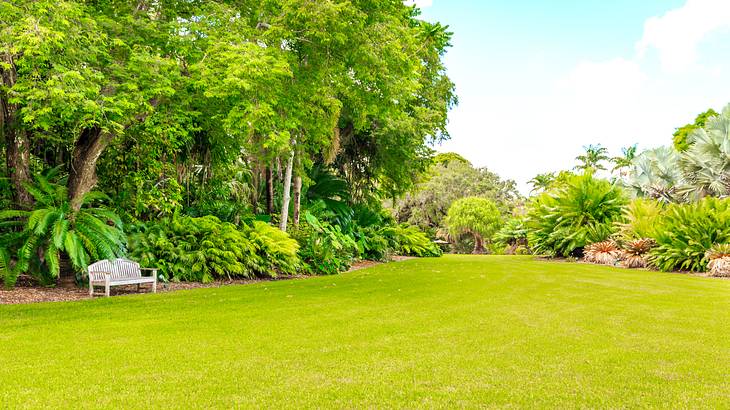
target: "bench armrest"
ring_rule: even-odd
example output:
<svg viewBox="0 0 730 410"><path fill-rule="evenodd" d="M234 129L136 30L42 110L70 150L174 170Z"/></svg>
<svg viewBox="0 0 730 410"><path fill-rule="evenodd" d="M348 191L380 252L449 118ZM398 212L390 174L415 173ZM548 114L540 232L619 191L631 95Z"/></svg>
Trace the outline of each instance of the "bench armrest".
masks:
<svg viewBox="0 0 730 410"><path fill-rule="evenodd" d="M110 277L111 276L111 272L99 271L95 271L92 275L92 273L87 274L89 275L90 282L91 280L91 276L94 275L94 276L99 275L104 275L105 279Z"/></svg>

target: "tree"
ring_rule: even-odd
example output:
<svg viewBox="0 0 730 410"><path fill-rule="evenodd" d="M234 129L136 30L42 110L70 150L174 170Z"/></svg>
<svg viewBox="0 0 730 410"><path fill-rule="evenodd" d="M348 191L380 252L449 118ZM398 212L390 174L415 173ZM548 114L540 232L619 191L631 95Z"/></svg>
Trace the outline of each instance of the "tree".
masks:
<svg viewBox="0 0 730 410"><path fill-rule="evenodd" d="M485 168L475 168L469 163L461 160L457 157L447 161L438 161L445 156L437 156L437 163L432 166L422 182L418 183L411 192L406 194L395 204L395 215L399 222L414 225L426 230L439 228L453 202L461 198L474 196L488 199L494 202L504 216L510 215L517 204L522 200L514 181L501 179L498 175Z"/></svg>
<svg viewBox="0 0 730 410"><path fill-rule="evenodd" d="M476 254L481 254L485 252L484 241L490 241L492 237L500 227L502 220L501 214L495 203L489 199L476 197L469 197L460 199L454 202L449 209L445 222L451 236L456 237L465 234L472 235L475 243L473 253Z"/></svg>
<svg viewBox="0 0 730 410"><path fill-rule="evenodd" d="M695 129L687 138L689 148L680 155L679 161L686 184L684 192L696 198L707 196L725 197L730 195L730 103L721 114L708 118L704 127Z"/></svg>
<svg viewBox="0 0 730 410"><path fill-rule="evenodd" d="M531 192L540 192L544 191L549 188L556 178L555 173L542 173L544 174L539 174L534 177L528 182L532 187Z"/></svg>
<svg viewBox="0 0 730 410"><path fill-rule="evenodd" d="M689 135L693 133L696 130L705 127L708 119L719 114L711 108L696 117L694 123L677 128L673 135L673 144L675 149L680 152L686 151L690 147L691 143L688 139Z"/></svg>
<svg viewBox="0 0 730 410"><path fill-rule="evenodd" d="M593 170L597 171L606 169L602 162L609 160L607 153L607 149L599 144L597 145L592 145L584 146L585 153L575 158L581 163L575 167L575 169L584 171Z"/></svg>
<svg viewBox="0 0 730 410"><path fill-rule="evenodd" d="M683 178L679 164L679 154L671 147L661 147L655 149L644 151L634 159L628 173L625 184L633 191L636 196L651 198L667 202L674 202L680 200L679 191L683 184Z"/></svg>
<svg viewBox="0 0 730 410"><path fill-rule="evenodd" d="M622 156L613 157L611 160L614 164L612 172L618 171L620 176L625 176L625 169L631 166L636 156L637 150L637 144L627 147L622 148Z"/></svg>

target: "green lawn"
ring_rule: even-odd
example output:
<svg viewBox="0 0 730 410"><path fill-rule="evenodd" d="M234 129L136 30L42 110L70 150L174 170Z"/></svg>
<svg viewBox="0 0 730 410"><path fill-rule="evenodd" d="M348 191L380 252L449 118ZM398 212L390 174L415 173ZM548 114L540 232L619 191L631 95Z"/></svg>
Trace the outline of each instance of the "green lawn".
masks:
<svg viewBox="0 0 730 410"><path fill-rule="evenodd" d="M0 408L15 407L334 407L338 408L519 406L524 407L730 407L730 281L644 271L632 271L588 265L534 261L526 257L488 257L450 256L389 264L337 276L161 294L118 297L79 302L0 307Z"/></svg>

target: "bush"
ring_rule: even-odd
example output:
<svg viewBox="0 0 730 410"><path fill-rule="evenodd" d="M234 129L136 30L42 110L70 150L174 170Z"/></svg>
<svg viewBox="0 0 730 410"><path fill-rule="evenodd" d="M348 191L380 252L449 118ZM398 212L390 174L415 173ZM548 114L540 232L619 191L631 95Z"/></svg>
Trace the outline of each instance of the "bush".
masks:
<svg viewBox="0 0 730 410"><path fill-rule="evenodd" d="M451 238L457 238L463 235L471 235L474 240L474 246L473 253L477 254L485 252L485 241L488 245L496 232L499 228L502 221L501 214L496 204L492 201L488 199L479 197L468 197L454 201L450 207L444 222L448 229Z"/></svg>
<svg viewBox="0 0 730 410"><path fill-rule="evenodd" d="M661 203L655 200L638 198L631 201L623 213L622 221L617 223L618 231L618 239L623 242L642 239L643 238L654 238L657 234L658 223L663 211L663 207Z"/></svg>
<svg viewBox="0 0 730 410"><path fill-rule="evenodd" d="M36 184L25 187L35 200L33 211L17 210L0 211L0 228L4 229L0 237L0 277L7 288L15 286L18 275L22 273L29 273L48 283L60 275L62 254L68 256L71 266L76 273L82 273L91 261L124 256L126 239L119 216L107 208L93 205L95 201L107 199L106 195L96 192L90 192L84 197L81 209L77 211L72 211L64 179L57 183L49 181L56 176L57 168L44 175L35 175Z"/></svg>
<svg viewBox="0 0 730 410"><path fill-rule="evenodd" d="M442 255L441 249L424 233L418 228L414 226L396 225L397 226L385 227L380 230L380 234L387 240L391 248L395 254L406 256L427 257L437 257Z"/></svg>
<svg viewBox="0 0 730 410"><path fill-rule="evenodd" d="M176 215L147 225L138 225L130 236L130 249L132 257L144 265L158 267L164 276L173 280L209 282L218 278L265 276L275 277L279 274L294 274L300 264L297 254L298 244L284 233L262 222L254 223L252 227L246 226L242 229L211 216L197 218Z"/></svg>
<svg viewBox="0 0 730 410"><path fill-rule="evenodd" d="M527 221L529 245L536 254L568 256L581 253L586 244L604 241L615 232L614 223L621 218L623 207L627 202L621 190L607 181L595 178L590 172L582 175L567 175L564 181L532 200L528 205L528 214Z"/></svg>
<svg viewBox="0 0 730 410"><path fill-rule="evenodd" d="M527 236L528 230L524 218L512 218L506 222L498 232L494 236L495 242L499 243L504 250L504 254L517 254L517 250L520 249L520 252L529 252L526 246L527 244Z"/></svg>
<svg viewBox="0 0 730 410"><path fill-rule="evenodd" d="M673 204L668 206L665 213L659 220L655 238L657 245L650 253L650 259L653 265L662 271L683 270L701 272L707 270L707 261L704 254L714 245L730 242L730 199L706 198L696 203L686 204Z"/></svg>
<svg viewBox="0 0 730 410"><path fill-rule="evenodd" d="M299 254L302 261L306 264L305 268L309 273L329 275L348 270L357 255L357 245L353 237L342 232L340 226L321 221L310 213L306 211L304 220L298 227L292 230L292 237L296 239L300 245Z"/></svg>

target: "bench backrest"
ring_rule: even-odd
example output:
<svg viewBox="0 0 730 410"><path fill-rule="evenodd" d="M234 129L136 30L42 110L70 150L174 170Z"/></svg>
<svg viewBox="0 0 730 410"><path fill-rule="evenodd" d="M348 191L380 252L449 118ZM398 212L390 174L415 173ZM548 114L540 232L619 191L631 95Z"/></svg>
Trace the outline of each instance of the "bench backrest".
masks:
<svg viewBox="0 0 730 410"><path fill-rule="evenodd" d="M110 274L111 280L135 278L141 277L140 265L136 262L119 258L121 259L105 260L96 262L88 266L89 277L91 281L103 281L105 277L105 274Z"/></svg>

